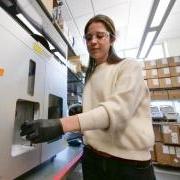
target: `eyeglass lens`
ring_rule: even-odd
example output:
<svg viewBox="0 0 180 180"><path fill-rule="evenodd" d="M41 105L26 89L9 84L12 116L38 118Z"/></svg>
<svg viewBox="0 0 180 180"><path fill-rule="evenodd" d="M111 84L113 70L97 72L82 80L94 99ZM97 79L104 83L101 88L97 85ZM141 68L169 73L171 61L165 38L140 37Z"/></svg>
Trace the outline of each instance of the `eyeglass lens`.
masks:
<svg viewBox="0 0 180 180"><path fill-rule="evenodd" d="M89 33L84 36L85 40L87 41L91 41L94 37L98 40L102 40L104 38L109 36L109 32L97 32L93 34Z"/></svg>

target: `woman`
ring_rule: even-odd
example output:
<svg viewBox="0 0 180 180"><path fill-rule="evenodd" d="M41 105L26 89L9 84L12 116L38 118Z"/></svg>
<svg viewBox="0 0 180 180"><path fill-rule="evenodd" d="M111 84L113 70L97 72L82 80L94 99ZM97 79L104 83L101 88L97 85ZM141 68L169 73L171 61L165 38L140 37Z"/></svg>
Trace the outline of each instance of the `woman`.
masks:
<svg viewBox="0 0 180 180"><path fill-rule="evenodd" d="M113 44L115 40L115 28L111 19L104 15L97 15L88 21L85 27L85 38L87 47L90 57L90 61L86 76L86 83L83 94L83 113L51 121L45 120L39 120L32 122L23 124L21 135L26 135L26 138L34 143L45 142L57 137L65 132L74 131L79 131L83 132L85 145L84 150L84 154L82 160L82 164L84 180L128 180L133 179L142 180L147 179L151 180L155 178L152 165L151 165L149 149L154 145L154 136L150 114L150 101L148 89L144 82L141 68L137 62L131 59L120 59L115 53L113 49Z"/></svg>

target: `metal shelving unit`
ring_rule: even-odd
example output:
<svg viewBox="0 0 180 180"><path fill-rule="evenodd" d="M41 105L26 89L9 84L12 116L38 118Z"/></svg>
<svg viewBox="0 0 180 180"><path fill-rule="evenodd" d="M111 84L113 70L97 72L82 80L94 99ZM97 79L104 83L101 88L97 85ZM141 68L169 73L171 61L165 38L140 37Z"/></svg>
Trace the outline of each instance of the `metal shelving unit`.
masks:
<svg viewBox="0 0 180 180"><path fill-rule="evenodd" d="M68 47L68 57L71 56L75 56L76 54L74 50L67 39L66 38L63 33L59 28L56 23L53 23L53 20L51 16L44 5L41 0L37 0L37 2L44 12L49 20L50 20L54 27L58 32L61 36L63 40L64 40Z"/></svg>

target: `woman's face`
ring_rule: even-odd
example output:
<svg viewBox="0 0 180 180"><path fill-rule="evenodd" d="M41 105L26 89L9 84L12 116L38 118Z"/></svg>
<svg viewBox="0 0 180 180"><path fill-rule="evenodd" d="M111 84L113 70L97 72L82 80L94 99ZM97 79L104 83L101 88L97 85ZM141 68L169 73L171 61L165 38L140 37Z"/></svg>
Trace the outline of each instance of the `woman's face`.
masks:
<svg viewBox="0 0 180 180"><path fill-rule="evenodd" d="M87 48L89 53L92 58L94 58L97 64L100 64L106 61L107 61L108 54L109 52L110 46L112 43L110 39L110 34L107 30L103 23L99 22L93 22L93 23L89 25L87 33L85 36Z"/></svg>

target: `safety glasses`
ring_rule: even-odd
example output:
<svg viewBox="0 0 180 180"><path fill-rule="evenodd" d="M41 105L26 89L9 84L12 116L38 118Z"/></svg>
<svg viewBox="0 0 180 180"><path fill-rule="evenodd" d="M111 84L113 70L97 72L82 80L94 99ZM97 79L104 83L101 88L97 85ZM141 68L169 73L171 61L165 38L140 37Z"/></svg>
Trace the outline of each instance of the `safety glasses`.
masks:
<svg viewBox="0 0 180 180"><path fill-rule="evenodd" d="M98 32L91 34L92 33L88 33L84 35L84 40L85 38L86 42L89 42L93 40L93 38L94 38L99 41L103 40L111 35L110 34L110 33L106 31L102 32Z"/></svg>

